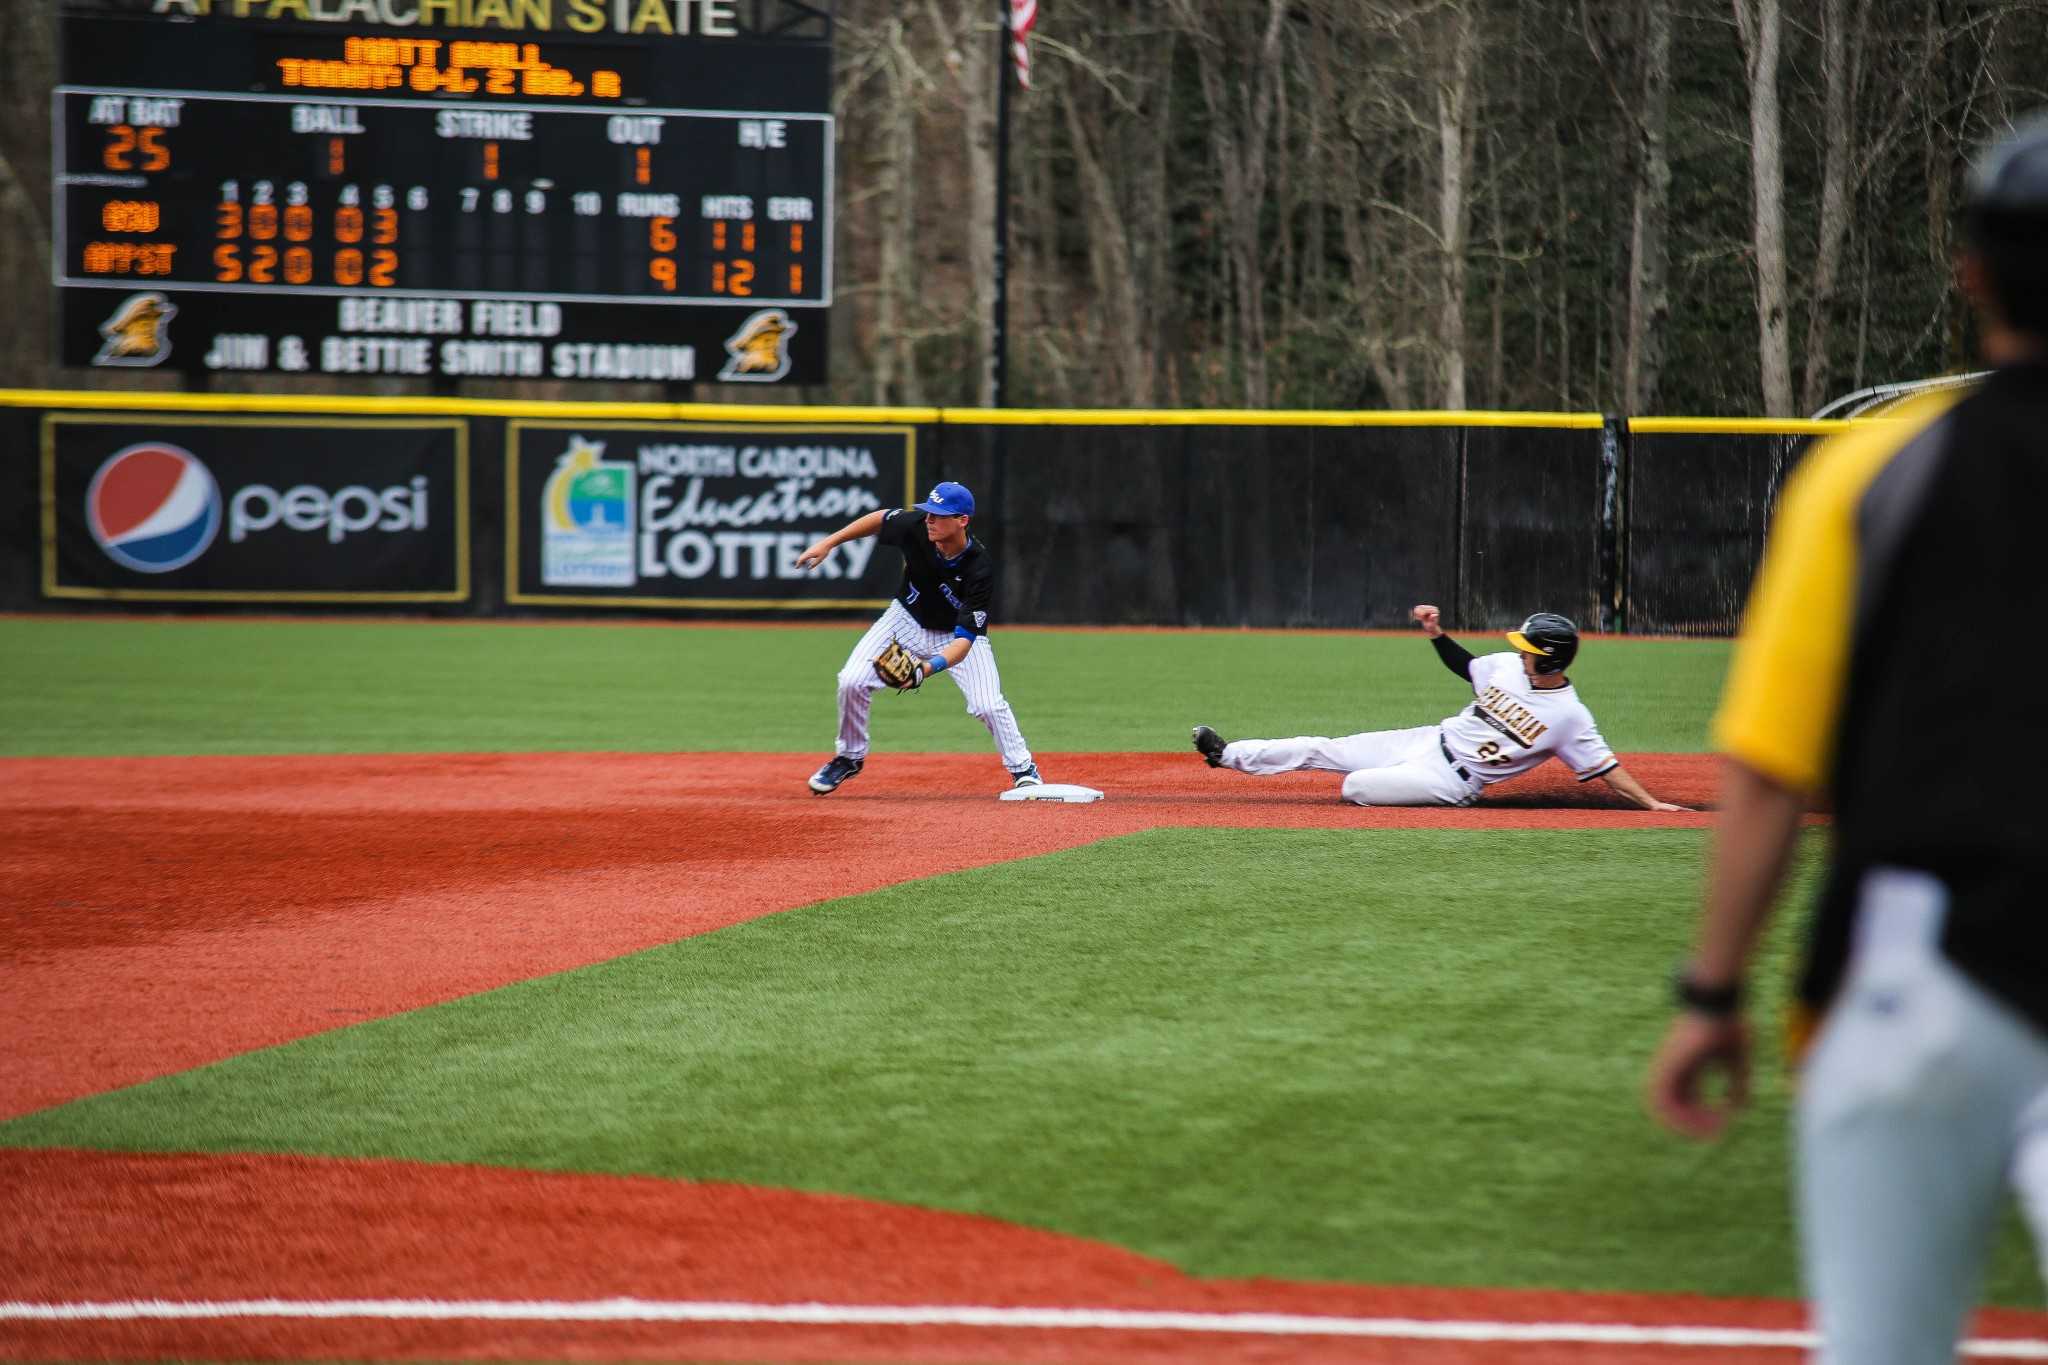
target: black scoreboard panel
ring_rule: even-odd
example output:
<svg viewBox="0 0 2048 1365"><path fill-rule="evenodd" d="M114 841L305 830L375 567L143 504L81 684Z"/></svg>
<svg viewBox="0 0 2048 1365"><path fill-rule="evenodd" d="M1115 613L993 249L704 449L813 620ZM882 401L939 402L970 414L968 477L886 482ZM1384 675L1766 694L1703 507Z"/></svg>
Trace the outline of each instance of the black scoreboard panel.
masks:
<svg viewBox="0 0 2048 1365"><path fill-rule="evenodd" d="M73 17L65 19L64 82L54 94L54 276L60 292L60 362L219 371L805 383L822 379L831 278L832 119L827 111L830 49L819 43L646 37L634 43L185 19Z"/></svg>
<svg viewBox="0 0 2048 1365"><path fill-rule="evenodd" d="M398 291L567 301L816 304L826 302L826 235L821 230L830 129L822 115L747 115L656 109L611 113L517 105L296 99L69 87L62 94L62 149L71 174L59 204L66 285L97 284L113 275L239 293Z"/></svg>

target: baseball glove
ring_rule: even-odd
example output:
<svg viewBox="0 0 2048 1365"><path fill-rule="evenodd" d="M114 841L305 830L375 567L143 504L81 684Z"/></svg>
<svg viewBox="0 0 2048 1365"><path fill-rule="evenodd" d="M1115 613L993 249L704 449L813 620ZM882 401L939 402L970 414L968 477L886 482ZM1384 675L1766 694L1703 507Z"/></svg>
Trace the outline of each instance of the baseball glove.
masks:
<svg viewBox="0 0 2048 1365"><path fill-rule="evenodd" d="M892 641L873 662L874 669L883 682L901 692L918 688L926 676L924 664L897 642Z"/></svg>

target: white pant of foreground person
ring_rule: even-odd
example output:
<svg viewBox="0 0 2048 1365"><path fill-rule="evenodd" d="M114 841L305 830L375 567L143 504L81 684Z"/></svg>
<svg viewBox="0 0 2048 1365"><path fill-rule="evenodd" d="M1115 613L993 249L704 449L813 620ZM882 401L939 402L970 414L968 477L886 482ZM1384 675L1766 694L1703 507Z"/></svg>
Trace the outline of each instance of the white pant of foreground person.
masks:
<svg viewBox="0 0 2048 1365"><path fill-rule="evenodd" d="M1942 884L1923 873L1879 868L1865 879L1853 961L1805 1068L1798 1100L1799 1195L1806 1267L1823 1347L1819 1365L1948 1365L1980 1286L2009 1181L2015 1187L2038 1249L2048 1243L2048 1043L2029 1022L1956 969L1937 947L1947 902Z"/></svg>
<svg viewBox="0 0 2048 1365"><path fill-rule="evenodd" d="M1479 781L1461 775L1446 754L1438 726L1431 725L1407 729L1367 732L1339 738L1317 737L1233 741L1222 749L1221 766L1257 776L1311 769L1346 773L1340 792L1345 801L1363 806L1473 805L1482 789Z"/></svg>

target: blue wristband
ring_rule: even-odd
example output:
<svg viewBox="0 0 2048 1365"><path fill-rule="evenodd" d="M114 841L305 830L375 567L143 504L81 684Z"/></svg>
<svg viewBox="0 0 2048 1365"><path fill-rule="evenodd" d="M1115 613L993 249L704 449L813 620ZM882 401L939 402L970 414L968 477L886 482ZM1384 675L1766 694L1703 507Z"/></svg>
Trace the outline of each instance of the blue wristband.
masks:
<svg viewBox="0 0 2048 1365"><path fill-rule="evenodd" d="M936 654L927 661L927 676L933 676L945 671L949 663L943 654Z"/></svg>

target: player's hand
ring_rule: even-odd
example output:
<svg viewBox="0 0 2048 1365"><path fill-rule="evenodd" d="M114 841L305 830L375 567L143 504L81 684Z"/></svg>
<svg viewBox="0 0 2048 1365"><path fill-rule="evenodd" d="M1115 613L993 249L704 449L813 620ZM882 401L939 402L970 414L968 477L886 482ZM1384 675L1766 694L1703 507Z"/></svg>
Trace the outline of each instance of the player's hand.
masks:
<svg viewBox="0 0 2048 1365"><path fill-rule="evenodd" d="M1689 812L1691 808L1683 805L1657 800L1653 800L1646 809L1653 812L1672 813Z"/></svg>
<svg viewBox="0 0 2048 1365"><path fill-rule="evenodd" d="M1666 1127L1684 1136L1703 1139L1718 1136L1731 1116L1748 1103L1750 1040L1747 1022L1740 1014L1718 1017L1687 1009L1676 1016L1651 1066L1646 1087L1646 1102L1653 1115ZM1717 1102L1709 1093L1709 1083L1717 1074L1725 1080L1725 1090Z"/></svg>
<svg viewBox="0 0 2048 1365"><path fill-rule="evenodd" d="M1440 619L1441 614L1438 606L1427 604L1419 604L1412 608L1411 617L1424 631L1429 637L1434 638L1442 634Z"/></svg>
<svg viewBox="0 0 2048 1365"><path fill-rule="evenodd" d="M812 570L822 563L834 547L827 537L816 542L806 549L796 560L798 567Z"/></svg>

